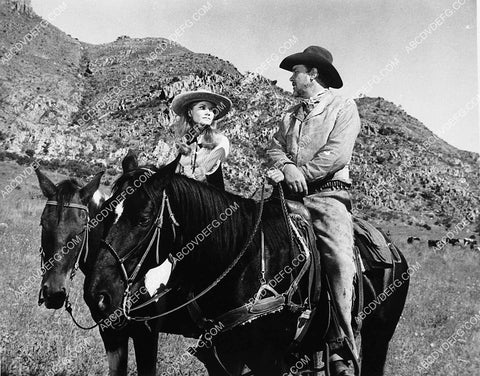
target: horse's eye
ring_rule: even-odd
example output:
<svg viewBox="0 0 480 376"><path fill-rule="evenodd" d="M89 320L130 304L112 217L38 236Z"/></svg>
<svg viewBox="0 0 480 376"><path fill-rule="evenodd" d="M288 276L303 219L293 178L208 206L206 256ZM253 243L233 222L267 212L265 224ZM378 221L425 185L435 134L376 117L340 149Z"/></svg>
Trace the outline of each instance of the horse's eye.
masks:
<svg viewBox="0 0 480 376"><path fill-rule="evenodd" d="M80 213L80 217L82 220L87 218L87 214L86 212L82 210Z"/></svg>

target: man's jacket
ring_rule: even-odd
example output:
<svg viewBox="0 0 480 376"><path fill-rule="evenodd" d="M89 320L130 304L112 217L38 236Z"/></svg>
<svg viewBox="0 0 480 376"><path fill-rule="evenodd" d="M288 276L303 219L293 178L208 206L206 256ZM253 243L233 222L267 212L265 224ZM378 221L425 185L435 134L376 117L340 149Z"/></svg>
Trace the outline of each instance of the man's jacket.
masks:
<svg viewBox="0 0 480 376"><path fill-rule="evenodd" d="M267 154L273 166L280 169L287 163L293 163L302 171L308 183L323 181L339 180L350 184L349 167L355 141L360 131L360 120L355 102L351 99L345 99L340 96L334 95L329 89L318 96L307 101L313 108L306 114L305 105L301 103L289 109L283 117L278 130L273 137Z"/></svg>

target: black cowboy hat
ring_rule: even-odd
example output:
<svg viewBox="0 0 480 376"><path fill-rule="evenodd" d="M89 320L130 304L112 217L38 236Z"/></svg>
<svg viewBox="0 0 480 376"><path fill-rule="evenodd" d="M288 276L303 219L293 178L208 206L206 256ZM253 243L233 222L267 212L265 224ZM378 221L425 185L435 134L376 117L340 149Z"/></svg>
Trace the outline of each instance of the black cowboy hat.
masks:
<svg viewBox="0 0 480 376"><path fill-rule="evenodd" d="M333 59L332 55L327 49L317 46L310 46L303 51L303 52L290 55L283 59L279 67L288 71L292 71L294 66L301 64L317 68L320 75L327 87L337 88L341 88L343 84L342 80L336 68L332 65Z"/></svg>

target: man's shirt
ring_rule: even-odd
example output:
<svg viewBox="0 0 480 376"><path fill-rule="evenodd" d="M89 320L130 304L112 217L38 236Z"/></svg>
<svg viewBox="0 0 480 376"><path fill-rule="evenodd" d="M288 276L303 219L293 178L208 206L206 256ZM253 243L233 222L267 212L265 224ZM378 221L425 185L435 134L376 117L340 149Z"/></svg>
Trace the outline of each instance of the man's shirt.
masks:
<svg viewBox="0 0 480 376"><path fill-rule="evenodd" d="M346 99L334 94L329 90L325 90L316 97L306 100L306 104L301 103L289 109L283 117L278 130L273 137L267 154L272 165L280 169L287 163L294 163L303 173L308 183L319 180L340 180L350 184L349 165L353 151L354 144L360 130L360 120L355 102L351 99Z"/></svg>

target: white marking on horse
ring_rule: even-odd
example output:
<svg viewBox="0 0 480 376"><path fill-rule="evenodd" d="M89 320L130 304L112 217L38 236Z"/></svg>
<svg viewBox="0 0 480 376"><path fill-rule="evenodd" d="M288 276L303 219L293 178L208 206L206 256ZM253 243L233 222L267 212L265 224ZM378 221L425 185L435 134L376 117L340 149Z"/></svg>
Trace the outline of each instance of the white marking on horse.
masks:
<svg viewBox="0 0 480 376"><path fill-rule="evenodd" d="M172 269L172 265L168 259L164 263L150 270L146 273L144 282L146 288L150 295L153 296L157 290L162 284L166 285L171 274Z"/></svg>
<svg viewBox="0 0 480 376"><path fill-rule="evenodd" d="M115 212L116 216L114 223L117 223L123 212L124 206L123 207L124 201L125 200L121 200L115 208Z"/></svg>
<svg viewBox="0 0 480 376"><path fill-rule="evenodd" d="M100 206L101 203L103 198L105 197L101 191L100 190L96 190L92 198L93 203L97 206Z"/></svg>

